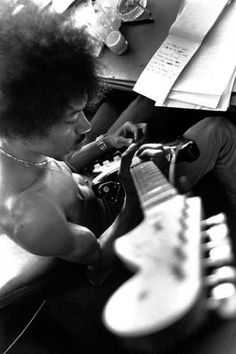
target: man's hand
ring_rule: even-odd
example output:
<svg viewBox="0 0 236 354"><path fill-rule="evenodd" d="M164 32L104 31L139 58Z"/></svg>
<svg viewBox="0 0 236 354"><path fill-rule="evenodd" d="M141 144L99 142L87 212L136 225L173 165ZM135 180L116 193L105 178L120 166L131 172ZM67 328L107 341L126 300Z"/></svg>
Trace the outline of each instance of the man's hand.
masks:
<svg viewBox="0 0 236 354"><path fill-rule="evenodd" d="M118 175L118 177L123 186L127 195L127 192L129 195L130 189L133 193L134 187L132 177L130 171L130 166L137 147L138 146L134 143L132 143L125 151L121 156L121 160L120 169Z"/></svg>
<svg viewBox="0 0 236 354"><path fill-rule="evenodd" d="M164 153L163 146L162 144L156 143L148 143L150 144L145 144L140 147L137 151L136 153L138 157L144 160L150 160L150 159L154 160L154 163L156 158L157 160L160 154L160 153Z"/></svg>
<svg viewBox="0 0 236 354"><path fill-rule="evenodd" d="M110 148L120 149L124 147L128 147L131 143L137 143L141 141L144 138L145 134L146 127L146 123L143 123L135 124L129 121L127 121L123 126L118 129L113 133L106 136L105 137L105 142L109 149Z"/></svg>
<svg viewBox="0 0 236 354"><path fill-rule="evenodd" d="M166 153L165 152L162 144L156 143L148 143L150 144L145 144L140 147L137 151L136 154L140 159L145 160L151 160L155 163L159 170L164 174L167 179L168 177L169 163L166 157Z"/></svg>
<svg viewBox="0 0 236 354"><path fill-rule="evenodd" d="M128 193L132 190L133 192L132 179L130 172L130 166L134 155L138 156L141 160L153 160L158 167L163 164L163 161L167 162L163 148L162 144L155 144L157 143L149 144L145 144L141 146L141 147L137 149L137 144L132 143L125 151L122 155L120 168L118 176L127 193Z"/></svg>

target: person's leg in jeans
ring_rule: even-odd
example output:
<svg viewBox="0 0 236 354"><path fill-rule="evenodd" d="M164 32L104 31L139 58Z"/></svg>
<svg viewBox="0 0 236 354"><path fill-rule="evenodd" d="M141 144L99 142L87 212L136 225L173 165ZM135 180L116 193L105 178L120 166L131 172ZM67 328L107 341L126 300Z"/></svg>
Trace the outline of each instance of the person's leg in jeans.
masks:
<svg viewBox="0 0 236 354"><path fill-rule="evenodd" d="M191 163L185 162L178 163L176 166L176 173L178 180L181 176L185 176L183 187L183 192L187 192L207 173L212 170L221 184L235 212L236 212L236 128L228 119L220 117L212 117L201 120L185 132L184 135L186 138L194 140L197 144L200 151L200 155L198 159Z"/></svg>

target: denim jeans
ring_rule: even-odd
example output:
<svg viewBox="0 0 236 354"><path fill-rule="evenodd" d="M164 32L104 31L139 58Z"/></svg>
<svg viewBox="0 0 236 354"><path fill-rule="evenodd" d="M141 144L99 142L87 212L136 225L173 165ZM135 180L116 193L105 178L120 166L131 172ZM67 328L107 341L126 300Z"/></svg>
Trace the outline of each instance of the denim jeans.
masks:
<svg viewBox="0 0 236 354"><path fill-rule="evenodd" d="M221 184L227 196L230 203L235 211L236 213L236 127L231 121L226 118L220 117L209 117L200 121L187 130L184 134L186 138L194 140L197 144L200 151L200 157L193 162L181 162L176 165L176 176L179 180L181 176L185 176L183 190L183 192L187 192L206 174L210 171L212 171Z"/></svg>

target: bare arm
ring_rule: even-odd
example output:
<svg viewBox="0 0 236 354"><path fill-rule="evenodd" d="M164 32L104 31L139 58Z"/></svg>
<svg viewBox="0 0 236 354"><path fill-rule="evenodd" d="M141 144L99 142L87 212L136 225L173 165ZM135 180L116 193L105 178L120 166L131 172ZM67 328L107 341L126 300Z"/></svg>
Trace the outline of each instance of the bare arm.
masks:
<svg viewBox="0 0 236 354"><path fill-rule="evenodd" d="M123 125L113 132L108 134L105 134L102 139L104 144L105 150L100 148L96 141L89 143L82 147L82 149L77 152L67 161L68 165L75 169L75 170L80 171L87 167L91 164L105 155L125 147L129 146L133 141L137 141L143 137L144 133L144 125L138 125L131 123L133 122L126 121Z"/></svg>
<svg viewBox="0 0 236 354"><path fill-rule="evenodd" d="M68 222L63 211L48 198L39 194L35 193L27 197L27 202L21 200L16 203L13 215L14 219L13 238L19 245L31 253L43 256L60 258L71 262L96 266L103 268L107 266L113 262L114 256L112 244L115 238L119 236L118 227L121 216L115 221L113 226L107 230L98 240L91 230L83 226Z"/></svg>
<svg viewBox="0 0 236 354"><path fill-rule="evenodd" d="M93 232L86 227L68 222L64 213L57 205L48 198L37 193L33 193L25 199L18 201L15 206L13 216L14 220L13 237L18 244L31 253L48 257L58 257L72 262L84 264L96 264L100 262L100 246Z"/></svg>
<svg viewBox="0 0 236 354"><path fill-rule="evenodd" d="M93 164L95 161L101 159L104 155L104 151L101 150L95 141L94 141L82 147L79 151L74 154L72 158L71 158L67 161L68 165L74 169L79 172ZM107 151L109 154L109 150L113 150L109 148Z"/></svg>

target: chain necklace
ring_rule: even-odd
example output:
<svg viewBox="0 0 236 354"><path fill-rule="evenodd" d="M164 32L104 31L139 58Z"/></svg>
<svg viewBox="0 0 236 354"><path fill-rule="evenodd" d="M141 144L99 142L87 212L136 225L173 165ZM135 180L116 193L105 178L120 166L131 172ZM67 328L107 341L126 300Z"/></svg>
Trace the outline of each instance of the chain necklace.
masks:
<svg viewBox="0 0 236 354"><path fill-rule="evenodd" d="M45 160L41 162L32 162L21 159L16 157L17 156L12 155L9 153L8 153L0 147L0 151L6 156L9 158L10 158L26 166L26 167L35 166L43 166L47 164L48 162L48 160Z"/></svg>

